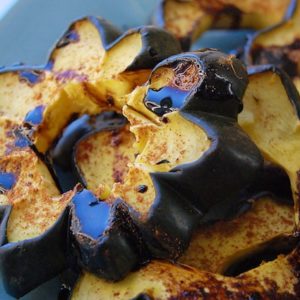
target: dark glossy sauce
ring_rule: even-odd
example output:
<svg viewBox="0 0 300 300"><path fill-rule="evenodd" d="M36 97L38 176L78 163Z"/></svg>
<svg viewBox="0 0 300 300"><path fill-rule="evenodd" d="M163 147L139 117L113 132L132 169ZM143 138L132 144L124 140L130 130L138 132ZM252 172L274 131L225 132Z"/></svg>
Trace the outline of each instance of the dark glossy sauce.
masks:
<svg viewBox="0 0 300 300"><path fill-rule="evenodd" d="M188 95L190 91L184 91L170 86L166 86L158 90L153 89L149 88L149 89L144 100L144 103L146 107L157 115L161 116L172 111L179 110L183 106Z"/></svg>
<svg viewBox="0 0 300 300"><path fill-rule="evenodd" d="M12 189L16 181L16 178L14 174L12 173L0 172L0 191L4 191Z"/></svg>
<svg viewBox="0 0 300 300"><path fill-rule="evenodd" d="M28 124L33 126L38 125L42 122L43 118L43 114L45 107L46 106L40 105L33 109L34 110L29 111L25 117L24 122Z"/></svg>
<svg viewBox="0 0 300 300"><path fill-rule="evenodd" d="M257 65L266 64L271 64L275 65L279 67L288 73L292 77L299 76L299 59L298 59L300 51L300 39L295 39L291 44L282 46L269 46L267 47L257 46L252 49L251 53L253 60L253 64L259 64Z"/></svg>
<svg viewBox="0 0 300 300"><path fill-rule="evenodd" d="M74 205L75 209L74 208L75 215L78 220L80 224L80 232L85 234L95 239L101 236L104 231L107 227L110 214L110 207L106 202L100 201L95 197L93 193L85 189L78 193L74 196L72 201Z"/></svg>
<svg viewBox="0 0 300 300"><path fill-rule="evenodd" d="M136 188L137 192L142 193L143 193L147 192L148 188L148 186L146 185L140 185Z"/></svg>

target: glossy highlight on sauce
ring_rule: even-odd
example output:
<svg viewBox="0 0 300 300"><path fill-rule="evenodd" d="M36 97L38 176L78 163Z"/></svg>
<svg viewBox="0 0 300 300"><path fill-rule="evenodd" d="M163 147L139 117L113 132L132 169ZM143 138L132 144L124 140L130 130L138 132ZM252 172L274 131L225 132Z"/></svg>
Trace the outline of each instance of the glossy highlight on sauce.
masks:
<svg viewBox="0 0 300 300"><path fill-rule="evenodd" d="M157 115L162 116L167 113L171 112L175 110L179 110L183 106L188 95L190 91L184 91L173 87L167 86L157 90L153 89L149 88L149 89L144 100L144 103L146 107Z"/></svg>
<svg viewBox="0 0 300 300"><path fill-rule="evenodd" d="M29 124L33 126L41 124L41 123L43 119L43 114L45 107L46 106L40 105L33 109L34 110L29 111L25 117L24 122L25 123Z"/></svg>
<svg viewBox="0 0 300 300"><path fill-rule="evenodd" d="M85 189L76 194L73 198L74 210L75 216L81 226L79 232L89 236L95 239L99 238L107 227L109 219L110 213L110 206L106 203L97 199L93 193Z"/></svg>

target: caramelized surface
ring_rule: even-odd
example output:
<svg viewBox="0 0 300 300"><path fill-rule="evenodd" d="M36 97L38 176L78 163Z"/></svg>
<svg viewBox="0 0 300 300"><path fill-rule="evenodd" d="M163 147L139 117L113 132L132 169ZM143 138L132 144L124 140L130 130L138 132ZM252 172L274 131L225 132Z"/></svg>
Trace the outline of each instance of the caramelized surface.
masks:
<svg viewBox="0 0 300 300"><path fill-rule="evenodd" d="M212 299L227 300L251 299L254 297L259 297L259 299L296 299L300 296L298 286L299 282L295 271L299 263L299 252L297 250L288 256L279 256L276 260L266 263L251 271L234 278L227 277L203 271L199 271L191 267L172 264L164 262L153 261L138 271L134 272L121 281L116 283L110 283L85 272L78 281L72 295L72 300L115 299L131 299L142 293L149 295L151 299Z"/></svg>
<svg viewBox="0 0 300 300"><path fill-rule="evenodd" d="M251 138L257 145L267 159L279 165L286 171L290 178L295 204L296 221L298 224L299 214L298 192L299 194L298 174L300 167L300 161L299 157L300 149L300 125L299 120L295 106L291 101L300 101L297 99L289 99L289 95L279 75L271 71L255 74L250 76L250 82L243 100L244 104L244 108L239 117L238 121L242 128L248 133Z"/></svg>
<svg viewBox="0 0 300 300"><path fill-rule="evenodd" d="M281 21L289 4L290 0L270 0L266 1L250 0L245 1L227 0L210 1L204 0L181 1L179 0L164 0L162 6L162 12L160 12L162 19L157 22L162 23L164 27L182 41L183 45L190 39L194 41L205 31L212 27L223 28L232 28L232 27L260 29L273 25Z"/></svg>
<svg viewBox="0 0 300 300"><path fill-rule="evenodd" d="M14 174L16 181L13 187L5 193L8 203L14 205L7 226L7 237L9 242L14 242L35 237L43 233L54 224L60 214L72 198L73 192L69 192L61 196L48 170L42 161L40 161L33 151L27 148L26 150L22 150L16 151L11 154L0 158L0 168L1 172L8 172Z"/></svg>
<svg viewBox="0 0 300 300"><path fill-rule="evenodd" d="M79 143L76 153L76 158L79 166L87 182L88 188L93 191L103 199L107 197L110 193L114 183L123 183L128 171L129 165L134 159L134 149L132 146L135 140L133 135L129 130L128 126L120 130L110 131L104 131L90 136Z"/></svg>
<svg viewBox="0 0 300 300"><path fill-rule="evenodd" d="M294 212L293 207L275 202L270 198L266 197L261 199L256 200L250 210L238 217L228 221L220 221L212 225L204 227L200 227L194 235L190 245L186 252L179 260L182 263L210 272L221 273L225 271L227 267L244 256L253 253L261 248L273 239L282 235L289 234L293 231L294 223Z"/></svg>

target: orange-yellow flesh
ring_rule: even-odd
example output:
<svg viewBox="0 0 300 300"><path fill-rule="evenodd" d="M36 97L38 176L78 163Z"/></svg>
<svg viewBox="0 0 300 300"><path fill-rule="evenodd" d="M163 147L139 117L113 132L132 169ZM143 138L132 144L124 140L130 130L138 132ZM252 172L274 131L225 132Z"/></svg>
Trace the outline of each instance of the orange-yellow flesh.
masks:
<svg viewBox="0 0 300 300"><path fill-rule="evenodd" d="M210 27L212 26L213 17L208 15L204 11L200 9L196 1L188 1L184 2L174 1L165 1L164 8L164 27L178 38L181 38L192 34L195 39Z"/></svg>
<svg viewBox="0 0 300 300"><path fill-rule="evenodd" d="M300 169L300 161L299 157L300 149L300 122L286 91L281 81L280 76L270 71L250 76L250 81L243 100L244 106L243 110L239 116L238 121L240 125L248 134L262 152L266 159L282 167L287 173L290 179L295 203L296 223L299 219L298 186L298 172Z"/></svg>
<svg viewBox="0 0 300 300"><path fill-rule="evenodd" d="M81 144L78 153L78 163L83 172L89 187L95 190L98 195L110 202L119 197L121 198L143 216L147 214L155 198L155 192L150 173L155 172L167 172L179 165L192 162L200 158L210 146L210 141L202 128L185 119L176 111L165 115L164 122L148 111L143 102L148 87L137 87L125 100L127 104L123 108L123 114L129 121L130 139L125 137L120 140L130 142L114 147L115 136L110 133L101 133L93 136ZM116 178L115 174L122 174L121 178ZM119 161L115 158L121 154ZM111 195L108 191L112 188Z"/></svg>
<svg viewBox="0 0 300 300"><path fill-rule="evenodd" d="M27 113L40 105L44 105L43 119L41 124L34 130L32 138L36 147L40 152L45 153L74 114L96 114L108 109L120 110L124 103L123 97L132 91L136 85L142 84L147 80L150 70L140 70L136 72L129 72L125 69L130 65L142 50L142 38L140 33L133 33L126 35L107 51L103 47L99 33L94 24L87 18L74 23L72 30L78 35L78 40L71 42L65 46L56 48L51 55L52 69L42 71L38 81L34 84L24 80L18 71L13 71L0 74L0 114L16 120L20 125Z"/></svg>
<svg viewBox="0 0 300 300"><path fill-rule="evenodd" d="M14 205L7 226L7 237L9 242L14 242L35 237L43 233L54 224L57 219L71 199L73 192L69 192L61 196L49 172L44 163L40 161L33 151L27 148L26 150L15 151L11 154L0 158L0 168L1 172L6 172L13 173L16 178L16 182L12 189L7 191L5 195L7 198L7 203Z"/></svg>
<svg viewBox="0 0 300 300"><path fill-rule="evenodd" d="M284 46L292 44L295 41L300 38L300 4L298 4L294 14L285 24L268 31L261 34L255 39L254 43L254 47L259 45L264 47L273 46Z"/></svg>
<svg viewBox="0 0 300 300"><path fill-rule="evenodd" d="M14 150L15 146L14 147L15 140L14 131L18 128L17 123L10 119L9 118L0 116L0 157L1 157L10 152Z"/></svg>
<svg viewBox="0 0 300 300"><path fill-rule="evenodd" d="M96 75L101 69L100 65L105 53L98 30L89 20L83 19L75 23L72 29L78 36L78 41L74 41L65 46L61 48L56 48L51 57L54 63L53 67L53 71L57 76L61 72L69 70L73 70L78 75L82 75L86 77L85 79L93 79Z"/></svg>
<svg viewBox="0 0 300 300"><path fill-rule="evenodd" d="M180 262L202 270L218 273L222 273L230 265L244 256L253 253L263 247L265 243L281 235L289 234L293 231L294 221L294 212L293 207L285 204L278 203L271 199L265 197L256 201L250 210L238 217L228 221L220 221L212 225L204 227L200 227L194 235L188 249L179 260Z"/></svg>
<svg viewBox="0 0 300 300"><path fill-rule="evenodd" d="M114 183L123 183L127 172L128 172L128 164L134 160L134 149L132 146L134 142L134 136L129 130L128 125L122 129L100 132L85 139L79 144L76 153L76 157L78 164L86 179L88 188L96 193L100 198L105 199L110 193Z"/></svg>
<svg viewBox="0 0 300 300"><path fill-rule="evenodd" d="M178 38L184 39L191 36L192 41L196 40L202 33L212 27L223 28L233 27L260 29L273 25L281 21L290 2L289 0L270 0L266 1L252 0L243 1L229 0L210 1L206 0L178 1L176 0L166 0L164 3L164 28L168 30Z"/></svg>
<svg viewBox="0 0 300 300"><path fill-rule="evenodd" d="M293 299L297 299L295 286L299 283L295 271L296 266L295 263L299 262L299 253L296 251L288 256L279 256L276 260L264 264L253 270L235 278L225 277L220 275L198 270L187 266L179 266L165 262L153 261L141 269L128 275L124 280L114 283L108 282L86 272L80 277L73 291L71 299L74 300L131 299L142 293L149 295L153 299L193 299L226 300L251 299L252 295L261 296L261 299L270 300L280 296L285 297L294 295Z"/></svg>
<svg viewBox="0 0 300 300"><path fill-rule="evenodd" d="M129 170L124 179L124 183L118 183L114 185L112 192L113 198L120 197L129 204L143 216L146 216L155 198L155 190L149 174L152 172L167 172L176 166L186 163L192 162L200 158L205 151L209 148L210 142L206 134L200 127L185 119L177 112L168 113L165 117L164 123L151 112L147 110L143 102L147 87L139 87L127 98L127 105L123 109L123 113L130 123L130 130L134 135L136 140L134 146L135 152L137 155L135 159L129 166ZM140 192L139 187L146 186L146 191Z"/></svg>
<svg viewBox="0 0 300 300"><path fill-rule="evenodd" d="M0 74L0 114L7 117L15 120L20 123L23 121L27 113L31 110L40 105L47 105L55 100L58 87L55 82L52 81L52 75L47 71L43 71L43 75L41 75L41 81L33 85L30 84L23 79L19 76L18 72L9 72Z"/></svg>

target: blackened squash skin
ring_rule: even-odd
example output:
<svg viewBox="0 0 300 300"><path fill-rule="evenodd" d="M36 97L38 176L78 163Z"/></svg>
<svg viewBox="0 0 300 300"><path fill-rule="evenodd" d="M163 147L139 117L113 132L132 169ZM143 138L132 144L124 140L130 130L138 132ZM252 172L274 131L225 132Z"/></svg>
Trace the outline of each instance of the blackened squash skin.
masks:
<svg viewBox="0 0 300 300"><path fill-rule="evenodd" d="M103 201L98 200L89 190L82 190L74 196L71 206L71 232L73 237L79 263L83 268L97 275L113 281L118 280L128 274L131 270L136 268L141 262L145 261L147 254L146 248L142 246L138 230L132 222L129 213L129 209L124 202L118 200L111 206Z"/></svg>
<svg viewBox="0 0 300 300"><path fill-rule="evenodd" d="M11 295L17 297L21 297L39 285L60 273L68 266L67 254L68 242L67 234L68 220L68 212L66 209L52 227L41 235L35 238L18 242L7 243L5 230L7 221L9 216L9 208L4 208L4 213L1 224L1 234L0 238L1 242L0 253L0 271L4 286L7 292Z"/></svg>
<svg viewBox="0 0 300 300"><path fill-rule="evenodd" d="M154 172L150 174L155 190L156 196L146 215L141 218L140 214L121 200L117 200L116 207L127 207L127 213L125 230L128 236L125 243L122 237L123 231L119 229L119 235L115 236L109 225L100 233L98 238L81 238L80 228L72 226L72 232L76 241L76 246L81 252L81 262L84 268L107 279L119 280L135 266L143 262L140 257L135 257L132 248L137 250L137 244L146 249L144 260L155 258L177 259L187 247L194 229L200 224L215 221L215 216L217 212L220 219L225 218L229 210L240 201L240 192L250 186L257 176L262 172L263 162L262 156L255 145L237 124L237 115L242 107L241 99L247 85L247 73L240 62L215 50L207 49L202 51L175 56L162 62L154 69L150 78L148 92L139 100L155 119L157 111L152 107L166 109L164 114L159 113L160 118L168 117L169 112L179 111L178 118L184 118L203 129L211 145L197 160L173 168L168 172ZM166 96L161 99L153 96L153 79L157 80L157 72L168 68L175 72L174 77L170 81L173 85ZM118 261L114 254L116 249L124 249L122 253L131 253L132 260ZM181 89L183 97L177 100L177 106L172 106L172 88L174 93ZM181 85L189 80L185 71L191 67L195 74L189 74L196 79L191 85ZM107 254L102 258L111 257L111 265L101 262L101 256L94 253L101 253L104 246ZM108 211L108 220L118 220L118 209ZM170 87L166 84L155 89L154 93ZM166 108L163 103L167 97L171 104ZM72 217L73 223L79 217L73 211ZM120 266L110 269L115 262L120 262ZM179 79L177 87L172 83ZM98 260L94 261L94 254ZM120 220L115 223L120 225Z"/></svg>

